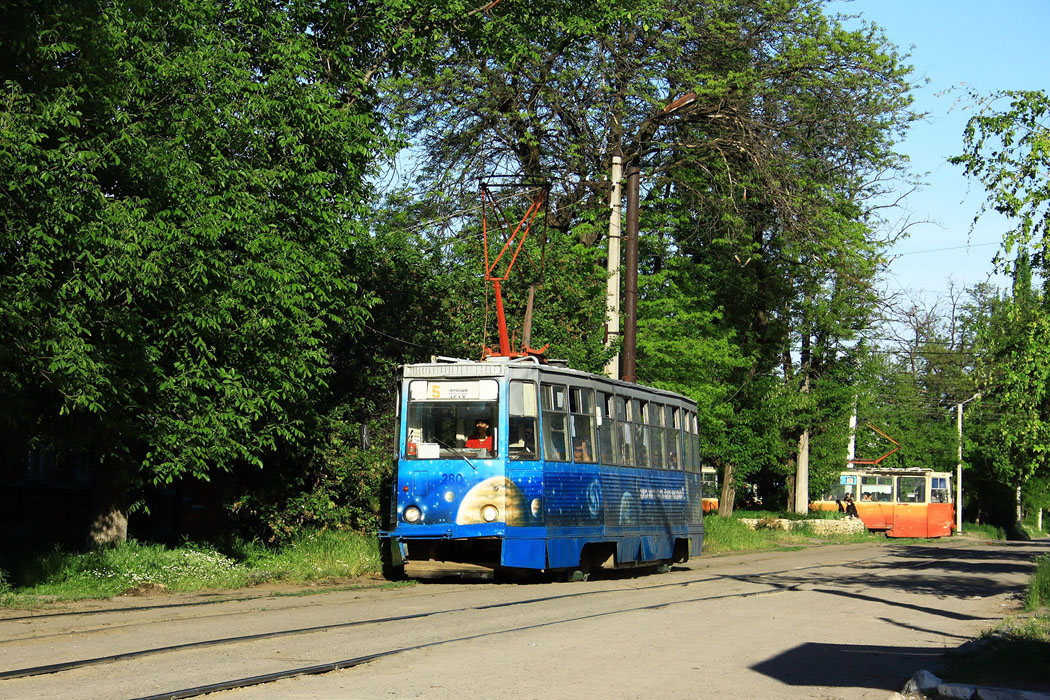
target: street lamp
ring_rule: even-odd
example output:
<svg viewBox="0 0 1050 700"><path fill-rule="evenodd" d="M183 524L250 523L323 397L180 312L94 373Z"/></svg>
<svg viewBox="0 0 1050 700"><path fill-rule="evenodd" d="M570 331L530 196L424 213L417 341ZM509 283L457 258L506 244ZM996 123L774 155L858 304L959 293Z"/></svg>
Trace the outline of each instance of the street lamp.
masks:
<svg viewBox="0 0 1050 700"><path fill-rule="evenodd" d="M980 398L979 391L968 399L957 404L958 459L957 463L956 486L956 533L962 533L962 458L963 444L962 425L963 405L971 401Z"/></svg>

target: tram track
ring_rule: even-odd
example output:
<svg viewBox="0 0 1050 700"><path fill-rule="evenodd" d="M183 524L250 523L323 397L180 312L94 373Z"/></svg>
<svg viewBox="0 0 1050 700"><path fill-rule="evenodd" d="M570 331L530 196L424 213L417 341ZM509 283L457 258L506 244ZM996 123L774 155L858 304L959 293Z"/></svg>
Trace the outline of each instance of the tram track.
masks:
<svg viewBox="0 0 1050 700"><path fill-rule="evenodd" d="M445 645L471 641L558 625L575 623L609 616L664 609L673 606L733 598L748 598L778 594L790 589L789 587L776 587L771 590L708 596L677 601L614 610L554 620L513 628L451 638L372 653L347 659L322 663L236 679L220 681L214 683L139 697L131 700L179 700L222 691L248 687L306 675L312 675L350 668L379 659L409 652L433 648Z"/></svg>
<svg viewBox="0 0 1050 700"><path fill-rule="evenodd" d="M877 557L869 557L831 564L820 563L806 566L777 569L756 574L722 574L693 577L683 580L612 589L606 588L531 597L504 602L452 607L394 616L386 616L294 628L153 647L114 654L0 671L0 680L5 680L65 672L88 667L181 651L203 649L357 627L415 620L444 615L476 611L484 611L589 597L678 588L729 580L752 585L767 586L769 590L706 596L688 599L682 602L695 603L732 597L744 597L781 592L795 588L801 583L791 585L768 579L789 574L830 567L849 568L861 564L870 565L874 560L892 558L895 553L887 553ZM312 666L281 673L281 678L349 667L362 663L363 656L320 664L317 670L309 670ZM380 656L403 652L414 647L381 652ZM90 637L90 632L77 632L81 636ZM157 624L153 619L140 624ZM21 641L34 641L41 638L37 637ZM624 613L636 608L623 608Z"/></svg>

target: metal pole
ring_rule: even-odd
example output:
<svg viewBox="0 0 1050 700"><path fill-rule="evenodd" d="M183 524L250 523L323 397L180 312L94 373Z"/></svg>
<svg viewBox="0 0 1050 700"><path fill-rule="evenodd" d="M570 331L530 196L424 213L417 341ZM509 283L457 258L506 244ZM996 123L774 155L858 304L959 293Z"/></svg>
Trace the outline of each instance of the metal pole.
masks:
<svg viewBox="0 0 1050 700"><path fill-rule="evenodd" d="M622 173L622 156L613 156L612 161L610 207L611 208L609 230L607 270L608 275L607 282L606 348L615 343L620 332L620 284L621 254L621 221L622 199L621 187ZM619 375L619 352L608 361L604 373L615 380Z"/></svg>
<svg viewBox="0 0 1050 700"><path fill-rule="evenodd" d="M627 170L627 214L624 283L624 335L622 380L630 382L636 382L637 301L638 251L639 223L639 195L640 169L636 166L630 166Z"/></svg>
<svg viewBox="0 0 1050 700"><path fill-rule="evenodd" d="M956 485L956 533L962 533L962 454L963 448L962 427L963 401L957 405L958 458L957 462Z"/></svg>

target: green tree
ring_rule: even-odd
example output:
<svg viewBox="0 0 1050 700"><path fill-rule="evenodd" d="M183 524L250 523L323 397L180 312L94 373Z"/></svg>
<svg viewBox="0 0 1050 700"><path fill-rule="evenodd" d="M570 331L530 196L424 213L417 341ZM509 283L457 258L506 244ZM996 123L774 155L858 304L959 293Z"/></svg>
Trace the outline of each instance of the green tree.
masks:
<svg viewBox="0 0 1050 700"><path fill-rule="evenodd" d="M1004 235L1003 250L998 262L1007 268L1013 257L1012 251L1031 251L1032 265L1045 273L1049 268L1047 232L1050 221L1050 178L1046 177L1050 159L1050 99L1044 91L1004 90L985 96L970 92L970 99L977 112L968 121L963 135L964 149L961 155L951 158L950 162L963 167L966 174L983 184L989 198L978 214L977 219L990 208L1012 221L1016 227Z"/></svg>
<svg viewBox="0 0 1050 700"><path fill-rule="evenodd" d="M578 239L575 265L554 265L544 284L564 292L582 282L599 291L606 281L601 256L583 253L603 240L608 213L608 168L613 155L642 168L640 324L655 337L639 346L639 375L647 381L673 383L711 409L705 419L712 429L741 437L705 436L709 459L730 464L728 454L742 455L735 473L745 476L766 467L757 447L787 460L781 442L798 444L803 415L838 421L844 403L818 404L834 390L791 399L767 383L776 375L797 394L807 382L844 376L832 368L847 341L870 320L874 300L868 285L878 260L873 209L864 206L904 164L892 144L909 119L908 66L875 27L848 32L816 2L708 1L693 3L556 3L540 1L502 13L478 39L473 60L452 40L436 59L441 68L433 82L408 75L386 87L401 97L398 113L418 147L420 189L460 196L477 176L493 172L552 183L549 221L553 240ZM600 292L553 299L553 313L580 319L570 327L602 339ZM701 325L708 342L672 343L669 330L689 317ZM708 369L686 387L670 353L687 353L689 362ZM808 359L801 367L791 367L792 349L808 343Z"/></svg>
<svg viewBox="0 0 1050 700"><path fill-rule="evenodd" d="M136 0L61 3L17 0L0 8L0 350L1 426L31 443L90 456L96 465L96 542L124 536L124 512L138 484L212 475L240 464L260 466L283 446L304 444L312 433L331 370L330 345L339 334L359 334L376 297L359 285L363 270L347 265L358 240L367 169L388 144L373 86L380 72L429 54L422 49L442 27L468 27L477 10L461 2L433 2L420 7L363 0L338 7L309 0L282 5L252 0L185 0L157 5Z"/></svg>
<svg viewBox="0 0 1050 700"><path fill-rule="evenodd" d="M1023 492L1024 486L1033 476L1045 476L1048 469L1048 425L1050 406L1045 385L1050 376L1050 354L1046 350L1050 335L1050 310L1047 291L1040 294L1033 287L1033 270L1049 280L1047 226L1050 219L1050 180L1047 175L1050 158L1050 100L1044 92L1004 90L985 96L970 94L977 111L964 129L964 152L950 160L983 185L989 198L978 218L989 208L1008 218L1015 226L1005 234L998 264L1005 270L1012 258L1013 288L1011 296L994 304L980 325L983 361L979 368L982 393L1005 411L999 426L994 466L1000 481Z"/></svg>

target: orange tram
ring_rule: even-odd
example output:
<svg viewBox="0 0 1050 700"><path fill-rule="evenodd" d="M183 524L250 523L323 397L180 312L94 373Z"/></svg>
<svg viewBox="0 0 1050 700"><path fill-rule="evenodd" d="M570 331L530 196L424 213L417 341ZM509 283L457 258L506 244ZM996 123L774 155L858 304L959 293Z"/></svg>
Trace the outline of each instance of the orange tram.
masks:
<svg viewBox="0 0 1050 700"><path fill-rule="evenodd" d="M955 527L955 507L952 496L952 474L920 468L903 469L877 468L858 468L842 471L839 485L830 487L820 500L810 505L813 510L837 510L848 494L855 504L858 516L869 530L884 531L888 537L908 537L925 538L949 536Z"/></svg>

